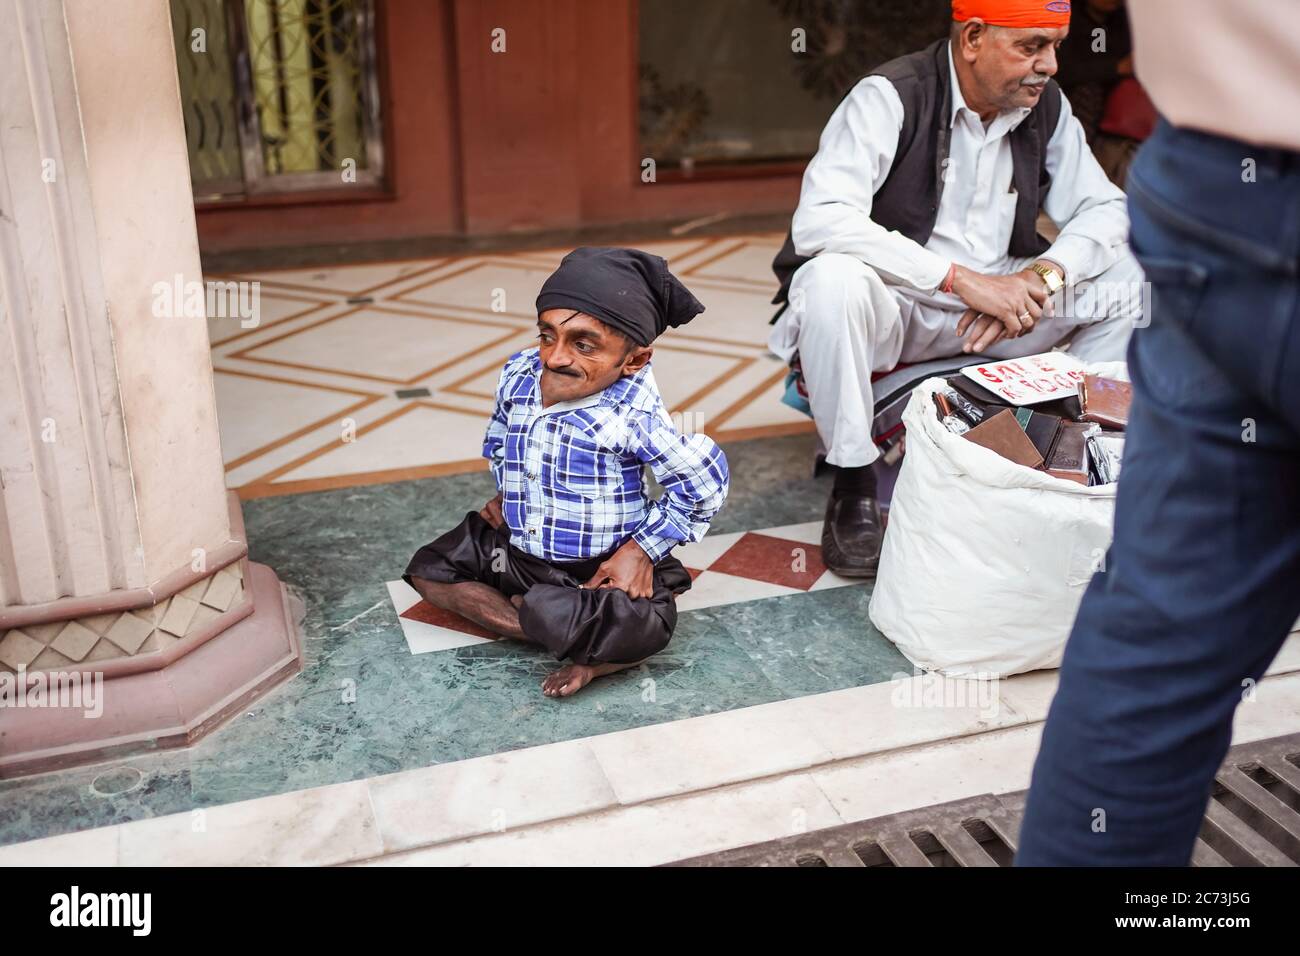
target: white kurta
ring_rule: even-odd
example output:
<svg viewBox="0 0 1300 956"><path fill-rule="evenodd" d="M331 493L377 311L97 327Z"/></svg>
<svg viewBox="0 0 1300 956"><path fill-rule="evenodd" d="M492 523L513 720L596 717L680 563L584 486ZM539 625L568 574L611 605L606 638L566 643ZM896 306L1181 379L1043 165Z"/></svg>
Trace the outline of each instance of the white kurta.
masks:
<svg viewBox="0 0 1300 956"><path fill-rule="evenodd" d="M924 246L871 220L872 199L893 165L904 109L894 86L881 76L861 80L831 116L805 174L791 232L797 253L816 257L796 272L790 290L791 304L771 331L770 349L788 361L798 350L815 421L830 463L848 466L868 464L879 454L870 436L873 407L869 376L899 364L959 354L964 343L954 329L966 307L957 296L936 291L954 262L985 274L1011 274L1034 260L1007 256L1018 194L1012 189L1013 161L1009 135L1030 112L1026 107L1001 113L986 126L963 99L949 50L952 101L950 149L946 178L932 234ZM1131 299L1104 292L1108 283L1139 284L1142 272L1126 246L1128 223L1124 194L1108 180L1087 145L1083 131L1063 95L1059 122L1047 144L1046 165L1052 180L1042 208L1061 230L1057 241L1040 257L1061 264L1070 285L1094 279L1098 286L1078 296L1071 309L1063 308L1063 293L1056 297L1053 316L1044 316L1029 334L995 344L986 355L1008 357L1043 352L1074 332L1070 350L1089 360L1120 359L1140 311Z"/></svg>

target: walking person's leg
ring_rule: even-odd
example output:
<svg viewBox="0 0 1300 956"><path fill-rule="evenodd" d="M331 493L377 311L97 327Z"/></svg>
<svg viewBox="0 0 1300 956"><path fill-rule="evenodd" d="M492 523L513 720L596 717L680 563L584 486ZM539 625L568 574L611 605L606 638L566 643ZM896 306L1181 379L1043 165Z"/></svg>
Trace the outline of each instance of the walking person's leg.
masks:
<svg viewBox="0 0 1300 956"><path fill-rule="evenodd" d="M1188 863L1216 771L1229 747L1234 710L1262 676L1300 611L1300 332L1296 267L1300 254L1300 160L1207 136L1172 130L1162 124L1130 172L1132 243L1155 293L1149 326L1136 331L1128 353L1135 394L1118 497L1115 536L1104 570L1091 581L1069 641L1033 775L1017 859L1020 865L1180 865ZM1260 163L1257 181L1241 182L1245 156Z"/></svg>

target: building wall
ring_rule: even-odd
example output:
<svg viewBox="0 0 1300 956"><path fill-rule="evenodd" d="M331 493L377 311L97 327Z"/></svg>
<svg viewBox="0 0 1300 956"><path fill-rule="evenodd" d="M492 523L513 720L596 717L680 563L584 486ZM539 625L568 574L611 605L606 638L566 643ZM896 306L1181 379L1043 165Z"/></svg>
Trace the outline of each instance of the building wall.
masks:
<svg viewBox="0 0 1300 956"><path fill-rule="evenodd" d="M457 119L450 0L388 0L379 4L379 55L383 88L387 188L375 191L363 186L326 194L260 198L235 203L201 204L196 211L201 248L206 252L288 245L375 240L458 233L462 222L459 194L459 161L455 151Z"/></svg>
<svg viewBox="0 0 1300 956"><path fill-rule="evenodd" d="M213 252L274 246L445 236L482 236L639 221L683 219L720 213L743 215L789 211L798 199L799 170L787 168L738 178L642 181L637 138L637 0L379 0L380 65L383 72L387 183L385 189L336 194L269 198L197 209L202 249ZM492 51L493 29L505 29L505 52Z"/></svg>

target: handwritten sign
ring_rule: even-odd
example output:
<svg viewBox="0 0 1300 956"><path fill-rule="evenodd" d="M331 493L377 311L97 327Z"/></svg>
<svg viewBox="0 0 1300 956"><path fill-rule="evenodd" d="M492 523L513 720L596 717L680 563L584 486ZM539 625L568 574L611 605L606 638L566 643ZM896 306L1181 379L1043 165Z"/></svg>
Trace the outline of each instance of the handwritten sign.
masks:
<svg viewBox="0 0 1300 956"><path fill-rule="evenodd" d="M1050 352L1026 357L966 367L961 370L964 375L1011 404L1026 405L1077 395L1078 384L1085 377L1082 362L1063 352Z"/></svg>

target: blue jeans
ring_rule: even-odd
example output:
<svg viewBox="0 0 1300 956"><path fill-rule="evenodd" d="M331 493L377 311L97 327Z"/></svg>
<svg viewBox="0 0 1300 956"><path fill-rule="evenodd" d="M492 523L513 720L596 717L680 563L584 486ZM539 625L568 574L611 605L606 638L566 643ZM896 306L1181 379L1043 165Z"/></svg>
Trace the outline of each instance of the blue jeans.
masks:
<svg viewBox="0 0 1300 956"><path fill-rule="evenodd" d="M1300 154L1265 149L1161 123L1129 171L1131 245L1153 288L1148 327L1136 329L1127 354L1135 393L1118 491L1115 534L1104 568L1090 582L1069 640L1033 773L1017 865L1187 865L1217 770L1229 748L1234 713L1262 676L1300 613L1300 316L1297 305L1300 258Z"/></svg>

